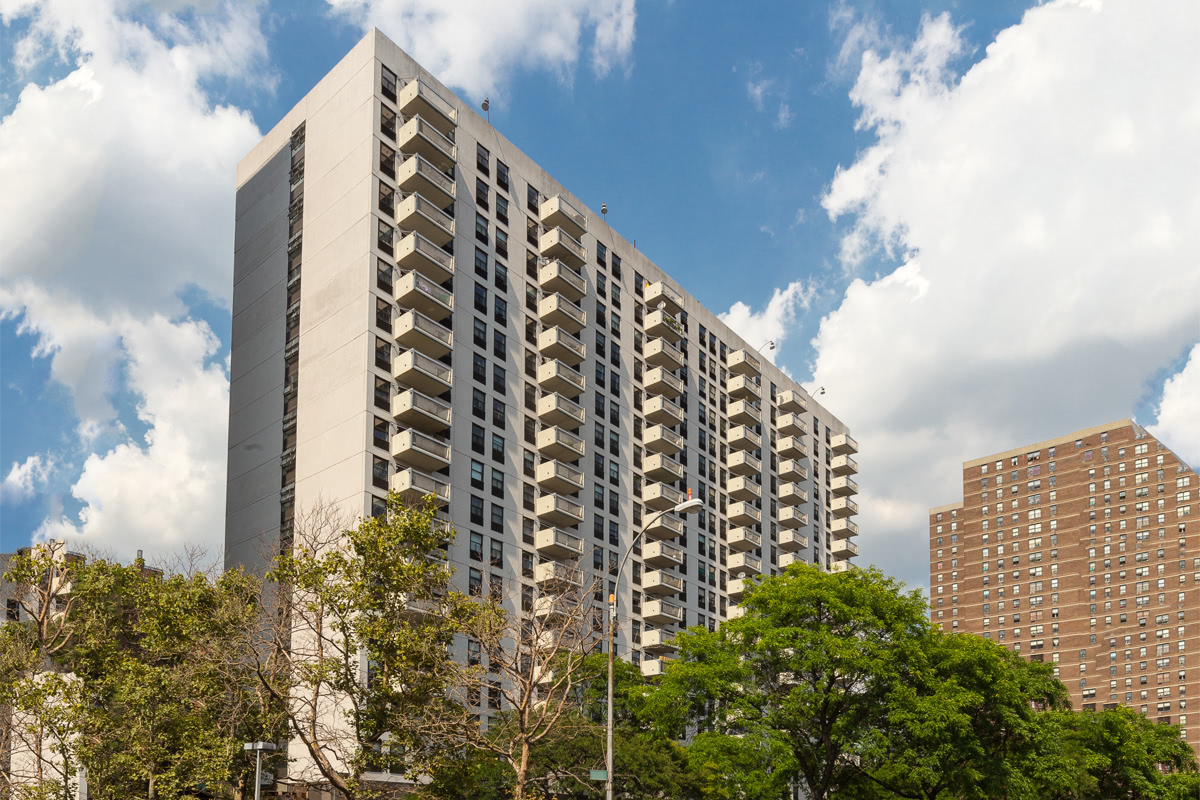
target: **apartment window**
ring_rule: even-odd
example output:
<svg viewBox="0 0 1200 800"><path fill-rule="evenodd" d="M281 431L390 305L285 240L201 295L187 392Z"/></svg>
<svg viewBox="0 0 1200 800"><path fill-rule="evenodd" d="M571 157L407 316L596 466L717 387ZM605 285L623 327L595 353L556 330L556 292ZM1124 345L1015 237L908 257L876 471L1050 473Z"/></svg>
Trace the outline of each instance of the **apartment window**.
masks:
<svg viewBox="0 0 1200 800"><path fill-rule="evenodd" d="M473 318L473 342L475 346L482 348L486 348L487 344L487 326L485 322L478 318ZM478 284L476 286L476 300L478 301L480 288ZM484 290L484 301L485 305L483 310L486 311L486 290Z"/></svg>
<svg viewBox="0 0 1200 800"><path fill-rule="evenodd" d="M509 224L509 218L508 214L509 202L506 198L497 194L496 199L496 216L499 221L505 224Z"/></svg>
<svg viewBox="0 0 1200 800"><path fill-rule="evenodd" d="M486 395L481 389L472 389L472 415L480 419L486 419Z"/></svg>
<svg viewBox="0 0 1200 800"><path fill-rule="evenodd" d="M492 460L503 464L504 444L504 438L500 436L493 434L492 439Z"/></svg>
<svg viewBox="0 0 1200 800"><path fill-rule="evenodd" d="M494 284L495 288L502 292L507 292L509 287L508 280L508 272L506 266L496 262L495 269Z"/></svg>
<svg viewBox="0 0 1200 800"><path fill-rule="evenodd" d="M373 468L372 481L375 488L388 489L388 476L389 472L387 459L376 456L373 459Z"/></svg>
<svg viewBox="0 0 1200 800"><path fill-rule="evenodd" d="M483 455L485 448L485 436L483 427L476 424L472 424L471 441L471 449L475 452Z"/></svg>
<svg viewBox="0 0 1200 800"><path fill-rule="evenodd" d="M474 309L486 314L487 311L488 291L485 285L476 282L474 288Z"/></svg>
<svg viewBox="0 0 1200 800"><path fill-rule="evenodd" d="M496 233L495 248L498 254L503 257L508 257L508 233L497 226Z"/></svg>
<svg viewBox="0 0 1200 800"><path fill-rule="evenodd" d="M387 340L380 337L376 337L375 352L374 360L375 366L381 369L388 370L391 368L391 362L392 344Z"/></svg>
<svg viewBox="0 0 1200 800"><path fill-rule="evenodd" d="M473 567L469 568L469 594L472 596L482 596L483 592L483 575L481 571Z"/></svg>
<svg viewBox="0 0 1200 800"><path fill-rule="evenodd" d="M472 355L473 361L473 379L477 382L482 383L486 383L486 361L485 357L477 353Z"/></svg>
<svg viewBox="0 0 1200 800"><path fill-rule="evenodd" d="M475 250L474 265L475 273L480 276L486 279L488 274L488 257L486 251L476 247Z"/></svg>
<svg viewBox="0 0 1200 800"><path fill-rule="evenodd" d="M381 409L390 410L391 398L391 381L376 377L375 381L374 398L375 406Z"/></svg>
<svg viewBox="0 0 1200 800"><path fill-rule="evenodd" d="M394 236L394 231L392 226L379 219L377 233L377 246L379 250L390 256L394 254L394 248L393 244Z"/></svg>
<svg viewBox="0 0 1200 800"><path fill-rule="evenodd" d="M475 197L477 205L486 211L489 207L489 187L487 182L481 178L477 178L476 183L476 188Z"/></svg>
<svg viewBox="0 0 1200 800"><path fill-rule="evenodd" d="M380 132L389 138L394 140L396 137L396 122L397 116L395 112L385 105L381 107L381 113Z"/></svg>
<svg viewBox="0 0 1200 800"><path fill-rule="evenodd" d="M498 160L497 163L497 183L499 188L507 192L510 191L510 178L508 166Z"/></svg>
<svg viewBox="0 0 1200 800"><path fill-rule="evenodd" d="M492 504L490 511L490 523L492 532L502 533L504 529L504 517L503 519L504 510L502 505ZM493 548L496 543L493 539Z"/></svg>
<svg viewBox="0 0 1200 800"><path fill-rule="evenodd" d="M504 429L506 425L506 404L498 399L493 398L492 405L492 424L496 427Z"/></svg>
<svg viewBox="0 0 1200 800"><path fill-rule="evenodd" d="M384 143L380 141L379 158L380 171L391 178L395 178L396 172L395 167L396 151L388 146Z"/></svg>
<svg viewBox="0 0 1200 800"><path fill-rule="evenodd" d="M504 474L498 470L493 469L491 476L491 495L501 499L504 495Z"/></svg>
<svg viewBox="0 0 1200 800"><path fill-rule="evenodd" d="M476 213L475 236L477 240L485 244L489 242L489 237L488 220L480 214Z"/></svg>
<svg viewBox="0 0 1200 800"><path fill-rule="evenodd" d="M499 331L493 331L493 345L492 352L495 357L501 359L506 359L506 354L507 338L505 334Z"/></svg>
<svg viewBox="0 0 1200 800"><path fill-rule="evenodd" d="M506 372L505 368L494 364L493 369L493 380L492 387L495 391L499 391L503 392L505 390L506 376Z"/></svg>
<svg viewBox="0 0 1200 800"><path fill-rule="evenodd" d="M373 436L374 446L386 450L390 448L390 423L386 420L376 417L374 421Z"/></svg>
<svg viewBox="0 0 1200 800"><path fill-rule="evenodd" d="M395 190L381 181L379 185L377 205L378 209L390 217L394 216L395 212Z"/></svg>
<svg viewBox="0 0 1200 800"><path fill-rule="evenodd" d="M483 489L484 484L484 467L483 463L476 460L471 460L470 465L470 483L473 488Z"/></svg>
<svg viewBox="0 0 1200 800"><path fill-rule="evenodd" d="M612 261L611 270L613 279L621 282L622 278L621 260L618 254L612 253Z"/></svg>
<svg viewBox="0 0 1200 800"><path fill-rule="evenodd" d="M496 323L503 325L507 325L507 302L497 296L494 301L494 307L493 318Z"/></svg>
<svg viewBox="0 0 1200 800"><path fill-rule="evenodd" d="M537 189L531 185L527 185L527 208L531 211L538 213L540 212L540 195Z"/></svg>
<svg viewBox="0 0 1200 800"><path fill-rule="evenodd" d="M483 538L482 534L475 532L471 532L469 543L469 558L474 561L482 562L483 558ZM482 504L482 499L479 503Z"/></svg>

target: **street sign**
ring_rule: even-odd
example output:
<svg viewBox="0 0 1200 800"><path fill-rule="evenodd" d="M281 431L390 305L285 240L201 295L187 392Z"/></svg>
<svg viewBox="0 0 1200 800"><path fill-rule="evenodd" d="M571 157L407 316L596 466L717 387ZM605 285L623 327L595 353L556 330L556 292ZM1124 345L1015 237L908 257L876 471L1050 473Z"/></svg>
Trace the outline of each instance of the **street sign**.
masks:
<svg viewBox="0 0 1200 800"><path fill-rule="evenodd" d="M595 781L607 781L607 770L594 770L590 770L590 780Z"/></svg>

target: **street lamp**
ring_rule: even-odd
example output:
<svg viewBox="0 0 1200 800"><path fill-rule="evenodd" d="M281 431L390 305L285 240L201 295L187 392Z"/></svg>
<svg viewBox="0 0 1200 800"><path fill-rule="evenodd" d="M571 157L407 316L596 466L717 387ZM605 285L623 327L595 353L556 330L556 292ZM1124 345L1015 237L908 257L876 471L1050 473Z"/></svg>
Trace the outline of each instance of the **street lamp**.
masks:
<svg viewBox="0 0 1200 800"><path fill-rule="evenodd" d="M275 744L271 742L257 741L259 742L244 743L244 751L248 752L252 751L256 753L255 787L254 796L255 800L260 800L261 794L261 769L262 753L265 751L272 752L277 749Z"/></svg>
<svg viewBox="0 0 1200 800"><path fill-rule="evenodd" d="M606 800L613 800L613 729L614 659L614 634L617 617L616 591L609 595L610 614L607 639L608 659L606 755ZM646 522L630 543L620 561L616 575L615 590L619 589L619 581L626 562L650 525L668 513L687 514L701 509L702 501L698 498L692 499L689 489L689 499L657 514Z"/></svg>

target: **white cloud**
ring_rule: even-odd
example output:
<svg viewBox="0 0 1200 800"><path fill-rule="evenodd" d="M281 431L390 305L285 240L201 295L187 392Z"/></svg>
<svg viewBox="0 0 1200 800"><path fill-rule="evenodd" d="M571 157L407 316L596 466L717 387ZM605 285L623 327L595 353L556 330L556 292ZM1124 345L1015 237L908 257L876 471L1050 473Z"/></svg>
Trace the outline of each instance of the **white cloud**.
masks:
<svg viewBox="0 0 1200 800"><path fill-rule="evenodd" d="M780 129L789 127L794 117L787 103L780 103L776 117L775 126Z"/></svg>
<svg viewBox="0 0 1200 800"><path fill-rule="evenodd" d="M746 85L747 94L756 110L761 111L764 109L764 103L766 95L773 85L773 80L769 78L765 78L758 80L750 79Z"/></svg>
<svg viewBox="0 0 1200 800"><path fill-rule="evenodd" d="M1164 442L1189 465L1200 468L1200 342L1192 347L1186 365L1177 373L1165 381L1162 396L1156 409L1157 423L1146 427L1150 433Z"/></svg>
<svg viewBox="0 0 1200 800"><path fill-rule="evenodd" d="M816 290L812 287L804 285L803 281L796 281L781 289L775 289L765 308L757 312L744 302L738 301L726 312L717 316L751 344L775 342L775 348L762 350L763 354L774 364L790 327L794 323L799 310L807 310L810 306Z"/></svg>
<svg viewBox="0 0 1200 800"><path fill-rule="evenodd" d="M20 503L31 498L38 489L44 486L55 465L55 460L51 456L43 457L40 453L29 456L24 462L13 462L9 471L0 483L0 502L11 503Z"/></svg>
<svg viewBox="0 0 1200 800"><path fill-rule="evenodd" d="M468 96L479 99L500 94L509 75L518 69L549 69L569 81L579 59L585 31L592 30L591 65L597 75L606 76L614 67L629 68L635 36L636 13L635 0L515 0L501 4L487 0L461 0L452 3L441 0L327 0L332 10L365 30L376 27L447 85L461 88Z"/></svg>
<svg viewBox="0 0 1200 800"><path fill-rule="evenodd" d="M924 20L915 42L886 53L876 50L887 36L867 20L847 36L846 52L863 51L851 97L861 110L859 126L877 140L835 175L822 202L831 218L851 220L841 244L842 263L854 274L871 255L894 255L902 264L890 274L852 281L840 306L823 319L815 340L814 383L827 387L826 404L850 425L861 445L863 557L916 584L927 581L926 510L961 498L961 461L1130 415L1147 381L1198 339L1200 278L1194 255L1200 251L1200 167L1194 143L1200 139L1200 66L1192 32L1200 28L1200 7L1186 2L1156 4L1052 2L1029 10L1019 24L999 33L984 57L959 79L947 67L967 49L948 15ZM1194 351L1187 368L1166 385L1159 413L1167 444L1196 459L1198 358Z"/></svg>
<svg viewBox="0 0 1200 800"><path fill-rule="evenodd" d="M802 207L796 210L791 228L795 228L804 223L806 219L806 210Z"/></svg>

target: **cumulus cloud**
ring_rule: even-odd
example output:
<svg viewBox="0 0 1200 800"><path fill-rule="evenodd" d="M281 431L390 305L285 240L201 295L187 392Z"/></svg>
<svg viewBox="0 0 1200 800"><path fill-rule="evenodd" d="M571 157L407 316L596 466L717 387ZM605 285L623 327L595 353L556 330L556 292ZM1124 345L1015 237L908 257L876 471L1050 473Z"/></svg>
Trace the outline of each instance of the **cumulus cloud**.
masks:
<svg viewBox="0 0 1200 800"><path fill-rule="evenodd" d="M780 129L789 127L794 116L787 103L780 103L776 117L775 126Z"/></svg>
<svg viewBox="0 0 1200 800"><path fill-rule="evenodd" d="M776 346L772 349L766 349L762 352L771 362L775 362L791 325L795 322L798 311L809 309L816 289L796 280L783 289L776 288L764 309L756 312L749 305L740 301L733 304L728 311L717 316L751 344L759 342L763 344L774 341Z"/></svg>
<svg viewBox="0 0 1200 800"><path fill-rule="evenodd" d="M569 81L578 62L586 31L591 31L591 67L598 76L605 76L614 68L629 68L635 36L636 0L516 0L499 4L488 0L465 0L449 3L438 0L327 0L334 13L367 30L375 26L446 84L457 87L475 99L500 93L508 76L517 69L549 69Z"/></svg>
<svg viewBox="0 0 1200 800"><path fill-rule="evenodd" d="M29 456L24 462L13 462L9 471L0 483L0 502L11 503L20 503L32 497L37 489L44 485L55 466L54 457L43 457L40 453Z"/></svg>
<svg viewBox="0 0 1200 800"><path fill-rule="evenodd" d="M848 222L841 245L842 264L853 278L839 307L824 318L814 339L813 382L827 387L826 404L850 425L861 444L863 557L916 584L927 581L926 509L961 498L961 461L1131 415L1146 382L1195 342L1200 325L1200 278L1194 255L1200 251L1200 167L1194 143L1200 139L1200 61L1192 33L1200 27L1200 7L1187 2L1086 4L1062 0L1033 8L989 45L984 58L959 77L951 67L967 48L960 29L948 15L924 19L914 41L891 49L878 24L845 19L846 53L861 53L851 98L861 111L858 126L876 139L835 175L822 202L831 219ZM1159 427L1169 444L1195 460L1200 433L1196 350L1186 368L1164 387ZM894 270L870 278L863 267L884 257L900 262Z"/></svg>
<svg viewBox="0 0 1200 800"><path fill-rule="evenodd" d="M1193 346L1184 367L1164 382L1162 397L1156 408L1157 423L1147 427L1150 433L1164 442L1187 463L1195 467L1200 467L1200 343Z"/></svg>

